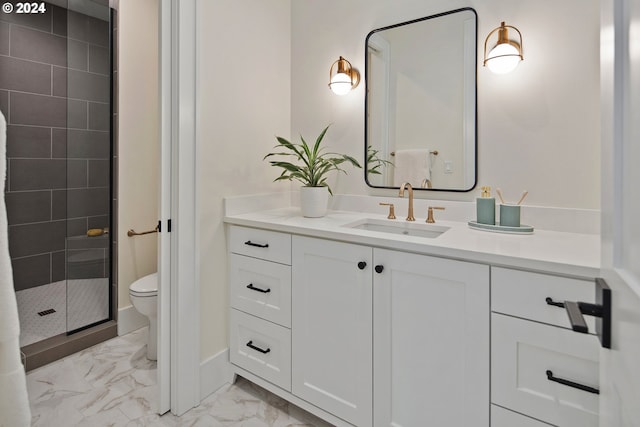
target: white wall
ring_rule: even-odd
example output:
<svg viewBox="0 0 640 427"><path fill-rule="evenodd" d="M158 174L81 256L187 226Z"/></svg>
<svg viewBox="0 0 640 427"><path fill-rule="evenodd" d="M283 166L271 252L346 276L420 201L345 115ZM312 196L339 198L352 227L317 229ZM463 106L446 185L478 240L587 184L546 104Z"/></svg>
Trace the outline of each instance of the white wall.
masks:
<svg viewBox="0 0 640 427"><path fill-rule="evenodd" d="M118 161L118 305L120 309L130 306L128 287L136 279L157 270L157 238L155 234L129 238L126 233L131 227L139 232L155 228L158 218L159 160L159 99L158 76L158 0L119 1L119 72L118 130L119 134Z"/></svg>
<svg viewBox="0 0 640 427"><path fill-rule="evenodd" d="M362 158L364 131L364 83L346 97L337 97L327 87L329 66L342 54L364 73L364 38L372 29L464 6L473 6L478 14L478 41L479 57L486 34L504 20L523 31L525 61L510 75L498 76L478 67L478 104L479 184L502 188L507 198L514 199L526 188L530 193L527 203L534 205L598 209L600 181L599 156L599 1L569 0L558 2L533 0L519 1L383 0L319 1L305 0L218 0L199 2L197 33L198 52L197 81L198 205L200 246L199 272L201 292L201 357L202 361L228 346L228 311L226 239L223 221L223 197L292 189L287 183L271 183L278 173L261 159L275 145L274 135L298 137L300 133L313 140L326 125L333 122L325 140L332 149ZM348 175L338 174L331 184L337 193L388 195L396 198L396 191L369 189L364 183L362 170L352 170ZM472 201L478 193L446 193L429 193L429 197Z"/></svg>
<svg viewBox="0 0 640 427"><path fill-rule="evenodd" d="M524 189L529 190L528 205L600 209L599 22L599 2L595 0L567 0L559 2L548 0L467 0L352 0L347 2L336 0L297 0L292 3L292 133L314 136L328 123L333 123L326 139L332 149L363 158L364 122L364 83L343 98L333 95L327 87L329 67L341 54L364 74L364 38L373 29L461 7L472 6L478 14L478 185L501 187L507 199L516 199ZM482 48L486 35L502 21L519 28L523 35L524 60L512 74L498 76L482 67ZM364 183L361 170L337 177L334 192L397 196L395 191L370 189ZM427 197L471 201L480 194L477 190L469 193L429 193Z"/></svg>
<svg viewBox="0 0 640 427"><path fill-rule="evenodd" d="M228 347L228 296L226 242L223 220L223 198L229 196L291 190L289 183L271 183L280 173L261 160L276 143L275 136L290 137L290 0L217 0L198 2L197 49L197 109L198 179L200 256L201 318L201 356L203 360Z"/></svg>

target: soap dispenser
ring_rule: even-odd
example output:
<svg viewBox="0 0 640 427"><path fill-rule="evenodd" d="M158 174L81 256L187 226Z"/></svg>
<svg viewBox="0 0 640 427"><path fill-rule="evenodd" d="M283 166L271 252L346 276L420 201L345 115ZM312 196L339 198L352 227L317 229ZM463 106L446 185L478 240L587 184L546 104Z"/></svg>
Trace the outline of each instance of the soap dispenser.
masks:
<svg viewBox="0 0 640 427"><path fill-rule="evenodd" d="M495 198L491 197L491 187L487 186L484 186L480 188L482 189L481 197L476 199L477 205L477 223L482 224L495 225Z"/></svg>

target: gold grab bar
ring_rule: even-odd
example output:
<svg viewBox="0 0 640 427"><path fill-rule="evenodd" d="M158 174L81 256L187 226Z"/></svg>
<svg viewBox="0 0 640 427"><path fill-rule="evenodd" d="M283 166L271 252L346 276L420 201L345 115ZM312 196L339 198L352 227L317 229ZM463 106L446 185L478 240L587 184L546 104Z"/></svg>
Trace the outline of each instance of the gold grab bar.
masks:
<svg viewBox="0 0 640 427"><path fill-rule="evenodd" d="M437 155L439 154L438 150L432 150L434 151L429 151L429 154ZM392 151L390 154L391 156L395 156L396 155L395 151Z"/></svg>
<svg viewBox="0 0 640 427"><path fill-rule="evenodd" d="M130 228L127 232L127 236L129 237L143 235L154 233L158 232L158 226L157 226L152 230L141 232L136 232L135 230L131 229Z"/></svg>

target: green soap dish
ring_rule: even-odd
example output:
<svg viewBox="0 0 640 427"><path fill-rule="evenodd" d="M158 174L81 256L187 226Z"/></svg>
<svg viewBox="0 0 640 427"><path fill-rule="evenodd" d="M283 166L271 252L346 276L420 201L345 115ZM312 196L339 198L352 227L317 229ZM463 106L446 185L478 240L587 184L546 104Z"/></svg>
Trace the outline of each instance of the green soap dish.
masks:
<svg viewBox="0 0 640 427"><path fill-rule="evenodd" d="M469 227L480 230L493 232L515 234L533 234L534 230L532 226L522 224L518 227L502 226L498 224L494 225L477 223L477 221L469 221L468 223Z"/></svg>

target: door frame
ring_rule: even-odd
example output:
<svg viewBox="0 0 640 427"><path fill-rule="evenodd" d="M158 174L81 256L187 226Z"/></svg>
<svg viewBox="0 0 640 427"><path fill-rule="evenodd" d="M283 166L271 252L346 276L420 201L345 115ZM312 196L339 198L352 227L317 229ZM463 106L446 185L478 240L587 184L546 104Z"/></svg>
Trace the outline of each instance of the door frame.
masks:
<svg viewBox="0 0 640 427"><path fill-rule="evenodd" d="M158 356L159 413L170 411L177 416L200 404L200 319L198 263L197 213L196 108L196 0L160 0L159 29L160 50L159 55L160 76L161 156L160 223L158 323Z"/></svg>
<svg viewBox="0 0 640 427"><path fill-rule="evenodd" d="M600 426L636 426L640 411L636 403L640 392L640 365L637 359L640 348L640 276L631 266L625 252L633 249L626 237L631 233L638 232L625 226L640 210L634 186L628 185L635 182L637 176L632 165L639 157L638 152L630 149L638 132L636 117L639 110L640 98L634 90L640 81L637 76L640 63L634 44L634 23L640 15L640 0L601 0L601 46L600 50L602 174L601 197L601 275L612 289L611 349L600 349ZM632 200L637 203L625 203Z"/></svg>

